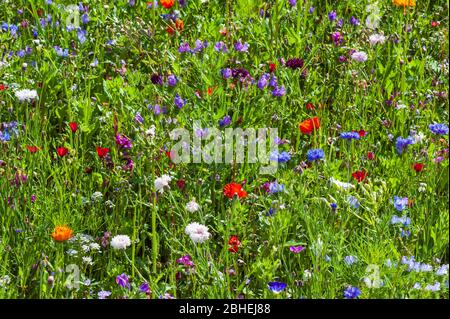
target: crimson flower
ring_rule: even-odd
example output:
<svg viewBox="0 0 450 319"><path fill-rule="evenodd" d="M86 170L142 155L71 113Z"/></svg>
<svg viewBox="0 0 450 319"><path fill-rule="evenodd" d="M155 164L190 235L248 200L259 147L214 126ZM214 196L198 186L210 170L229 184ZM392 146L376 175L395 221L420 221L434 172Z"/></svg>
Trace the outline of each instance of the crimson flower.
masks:
<svg viewBox="0 0 450 319"><path fill-rule="evenodd" d="M60 157L64 157L68 152L68 149L65 147L58 147L57 149L57 153Z"/></svg>
<svg viewBox="0 0 450 319"><path fill-rule="evenodd" d="M417 173L418 171L418 173L422 171L424 167L424 164L422 163L417 163L413 164L413 168Z"/></svg>
<svg viewBox="0 0 450 319"><path fill-rule="evenodd" d="M108 154L110 150L109 148L97 147L96 150L97 153L100 158L102 158Z"/></svg>
<svg viewBox="0 0 450 319"><path fill-rule="evenodd" d="M27 146L27 150L28 149L30 153L35 153L40 149L36 146Z"/></svg>
<svg viewBox="0 0 450 319"><path fill-rule="evenodd" d="M78 130L78 126L76 122L70 122L69 125L72 132L74 133Z"/></svg>
<svg viewBox="0 0 450 319"><path fill-rule="evenodd" d="M230 236L228 243L230 246L229 251L233 253L237 253L240 246L241 246L241 242L240 241L236 235L231 235L233 236Z"/></svg>
<svg viewBox="0 0 450 319"><path fill-rule="evenodd" d="M352 174L353 178L354 178L359 182L363 181L366 178L367 174L365 171L357 171L353 173Z"/></svg>

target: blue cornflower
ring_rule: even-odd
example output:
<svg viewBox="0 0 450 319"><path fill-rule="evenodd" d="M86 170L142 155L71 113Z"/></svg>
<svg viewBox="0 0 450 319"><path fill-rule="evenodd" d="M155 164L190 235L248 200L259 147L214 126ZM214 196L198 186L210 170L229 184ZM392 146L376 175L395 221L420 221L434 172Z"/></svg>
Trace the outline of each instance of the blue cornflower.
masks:
<svg viewBox="0 0 450 319"><path fill-rule="evenodd" d="M401 224L406 227L407 226L409 226L411 222L411 220L410 218L405 216L401 217L394 215L391 219L391 224Z"/></svg>
<svg viewBox="0 0 450 319"><path fill-rule="evenodd" d="M266 216L273 216L274 213L275 215L276 210L272 208L271 207L267 213L266 211Z"/></svg>
<svg viewBox="0 0 450 319"><path fill-rule="evenodd" d="M345 261L346 265L351 265L357 263L358 259L356 256L351 255L344 257L344 263Z"/></svg>
<svg viewBox="0 0 450 319"><path fill-rule="evenodd" d="M429 125L429 128L431 132L437 135L441 134L442 135L446 135L449 133L449 129L447 125L445 124L434 123Z"/></svg>
<svg viewBox="0 0 450 319"><path fill-rule="evenodd" d="M269 82L269 86L273 87L271 88L276 88L278 86L277 83L277 79L275 75L272 75L272 76Z"/></svg>
<svg viewBox="0 0 450 319"><path fill-rule="evenodd" d="M90 20L90 19L87 13L84 13L81 17L82 22L83 24L87 24Z"/></svg>
<svg viewBox="0 0 450 319"><path fill-rule="evenodd" d="M349 299L356 299L361 293L360 289L359 288L350 286L344 292L344 298Z"/></svg>
<svg viewBox="0 0 450 319"><path fill-rule="evenodd" d="M312 6L311 6L308 11L311 15L314 11L316 9Z"/></svg>
<svg viewBox="0 0 450 319"><path fill-rule="evenodd" d="M284 163L288 162L291 158L291 154L285 151L284 150L281 154L277 151L273 151L270 155L270 160L272 161L276 161L279 163Z"/></svg>
<svg viewBox="0 0 450 319"><path fill-rule="evenodd" d="M16 54L18 57L23 58L25 55L25 50L21 49L23 50L19 50Z"/></svg>
<svg viewBox="0 0 450 319"><path fill-rule="evenodd" d="M336 211L337 207L337 204L335 203L331 203L330 206L333 212Z"/></svg>
<svg viewBox="0 0 450 319"><path fill-rule="evenodd" d="M347 201L350 206L351 207L355 209L359 209L360 205L360 204L357 198L351 195L350 194L347 198Z"/></svg>
<svg viewBox="0 0 450 319"><path fill-rule="evenodd" d="M343 132L340 134L340 138L344 139L348 139L349 140L353 139L357 140L360 139L359 133L357 132Z"/></svg>
<svg viewBox="0 0 450 319"><path fill-rule="evenodd" d="M414 144L415 141L414 141L413 137L409 136L408 138L397 137L395 146L398 154L402 154L404 150L406 150L408 146L409 145Z"/></svg>
<svg viewBox="0 0 450 319"><path fill-rule="evenodd" d="M228 50L226 44L222 41L220 41L215 44L214 48L217 52L221 52L225 53L229 51Z"/></svg>
<svg viewBox="0 0 450 319"><path fill-rule="evenodd" d="M274 281L276 282L269 282L268 284L268 288L273 292L277 294L281 292L286 289L287 285L286 283L280 282Z"/></svg>
<svg viewBox="0 0 450 319"><path fill-rule="evenodd" d="M142 124L144 121L143 117L141 116L140 112L136 112L135 116L134 118L136 122Z"/></svg>
<svg viewBox="0 0 450 319"><path fill-rule="evenodd" d="M230 124L231 124L231 116L227 115L226 115L221 119L219 121L219 126L222 127L226 126Z"/></svg>
<svg viewBox="0 0 450 319"><path fill-rule="evenodd" d="M186 104L186 100L181 98L178 94L179 93L177 93L174 100L175 105L180 109Z"/></svg>
<svg viewBox="0 0 450 319"><path fill-rule="evenodd" d="M408 198L406 197L402 197L394 196L394 205L397 211L403 211L406 207L408 204Z"/></svg>
<svg viewBox="0 0 450 319"><path fill-rule="evenodd" d="M319 160L324 158L324 151L321 149L309 149L307 153L307 157L308 161L312 162L315 161Z"/></svg>
<svg viewBox="0 0 450 319"><path fill-rule="evenodd" d="M4 132L0 131L0 142L8 142L10 139L10 133L9 135L8 130L7 130L2 131Z"/></svg>
<svg viewBox="0 0 450 319"><path fill-rule="evenodd" d="M269 192L270 194L274 194L279 192L283 192L285 191L285 187L284 184L278 184L278 182L277 181L269 183Z"/></svg>
<svg viewBox="0 0 450 319"><path fill-rule="evenodd" d="M87 40L86 35L87 35L87 31L80 28L78 28L77 31L77 35L78 39L82 45Z"/></svg>
<svg viewBox="0 0 450 319"><path fill-rule="evenodd" d="M58 56L63 57L68 57L68 49L64 49L64 50L58 46L54 46L55 52L56 52Z"/></svg>

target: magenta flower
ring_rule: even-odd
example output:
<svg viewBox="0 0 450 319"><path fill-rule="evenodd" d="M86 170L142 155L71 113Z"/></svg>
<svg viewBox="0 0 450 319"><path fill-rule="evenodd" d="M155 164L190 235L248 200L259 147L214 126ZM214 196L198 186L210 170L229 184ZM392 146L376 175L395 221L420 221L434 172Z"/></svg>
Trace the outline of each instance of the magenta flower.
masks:
<svg viewBox="0 0 450 319"><path fill-rule="evenodd" d="M306 248L302 246L290 246L290 251L296 254L297 254L304 250Z"/></svg>

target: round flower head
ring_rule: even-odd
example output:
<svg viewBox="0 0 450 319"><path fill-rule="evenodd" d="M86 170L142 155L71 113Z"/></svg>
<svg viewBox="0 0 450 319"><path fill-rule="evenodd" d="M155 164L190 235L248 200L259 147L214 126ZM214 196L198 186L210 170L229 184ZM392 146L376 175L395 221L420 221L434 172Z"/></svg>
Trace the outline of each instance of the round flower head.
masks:
<svg viewBox="0 0 450 319"><path fill-rule="evenodd" d="M319 160L323 158L324 158L324 151L321 149L310 149L312 150L308 150L307 155L307 160L311 162Z"/></svg>
<svg viewBox="0 0 450 319"><path fill-rule="evenodd" d="M62 242L67 240L71 238L73 234L73 232L71 228L65 225L61 226L56 226L51 236L55 241Z"/></svg>
<svg viewBox="0 0 450 319"><path fill-rule="evenodd" d="M125 249L129 246L131 245L131 241L128 235L117 235L111 239L111 245L113 248L118 250Z"/></svg>
<svg viewBox="0 0 450 319"><path fill-rule="evenodd" d="M226 197L231 199L232 198L235 196L237 196L239 198L245 198L247 195L246 191L243 189L241 184L235 183L228 183L230 184L226 184L223 189L223 192Z"/></svg>
<svg viewBox="0 0 450 319"><path fill-rule="evenodd" d="M431 132L437 135L448 135L449 131L449 129L447 125L445 124L434 123L429 125L429 128Z"/></svg>
<svg viewBox="0 0 450 319"><path fill-rule="evenodd" d="M287 285L286 283L280 282L274 281L276 282L269 282L268 284L268 288L273 292L277 294L282 292L282 291L286 289Z"/></svg>
<svg viewBox="0 0 450 319"><path fill-rule="evenodd" d="M360 289L356 287L351 287L350 285L344 292L344 298L349 299L356 299L361 293Z"/></svg>
<svg viewBox="0 0 450 319"><path fill-rule="evenodd" d="M210 238L210 234L208 231L208 227L204 225L197 223L198 222L194 222L189 224L188 224L185 229L185 233L189 236L194 243L202 243Z"/></svg>
<svg viewBox="0 0 450 319"><path fill-rule="evenodd" d="M368 58L367 54L365 52L359 51L360 52L356 51L358 52L354 52L351 56L352 59L358 62L365 62Z"/></svg>
<svg viewBox="0 0 450 319"><path fill-rule="evenodd" d="M193 200L187 203L185 207L187 211L192 213L198 211L200 208L200 206L195 200L194 198Z"/></svg>

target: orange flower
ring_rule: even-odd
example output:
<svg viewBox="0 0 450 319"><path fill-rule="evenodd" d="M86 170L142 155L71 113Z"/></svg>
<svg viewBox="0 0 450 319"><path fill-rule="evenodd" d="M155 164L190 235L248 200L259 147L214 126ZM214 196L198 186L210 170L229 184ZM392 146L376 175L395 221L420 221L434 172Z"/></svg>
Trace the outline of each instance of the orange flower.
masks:
<svg viewBox="0 0 450 319"><path fill-rule="evenodd" d="M415 0L393 0L394 5L398 6L409 7L414 7L416 5Z"/></svg>
<svg viewBox="0 0 450 319"><path fill-rule="evenodd" d="M171 8L174 4L174 0L160 0L160 4L164 6L167 9Z"/></svg>
<svg viewBox="0 0 450 319"><path fill-rule="evenodd" d="M320 128L320 124L319 119L318 117L313 117L315 118L308 119L300 123L299 128L302 134L310 134L315 130Z"/></svg>
<svg viewBox="0 0 450 319"><path fill-rule="evenodd" d="M175 31L175 29L179 31L182 31L184 28L184 22L180 19L176 19L175 24L176 25L169 25L166 29L167 32L171 35L173 35Z"/></svg>
<svg viewBox="0 0 450 319"><path fill-rule="evenodd" d="M71 238L73 233L72 229L69 227L65 225L61 226L56 226L51 236L55 241L62 242L67 240Z"/></svg>
<svg viewBox="0 0 450 319"><path fill-rule="evenodd" d="M238 196L238 198L244 198L247 196L247 192L242 188L241 184L235 183L229 183L224 186L223 191L224 195L228 198L233 198L234 196Z"/></svg>

